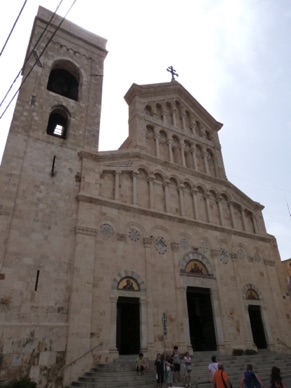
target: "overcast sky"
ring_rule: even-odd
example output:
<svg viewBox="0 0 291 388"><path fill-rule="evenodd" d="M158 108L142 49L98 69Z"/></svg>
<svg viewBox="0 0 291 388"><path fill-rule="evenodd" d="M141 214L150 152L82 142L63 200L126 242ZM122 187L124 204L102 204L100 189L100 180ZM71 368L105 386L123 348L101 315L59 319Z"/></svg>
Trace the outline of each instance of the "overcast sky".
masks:
<svg viewBox="0 0 291 388"><path fill-rule="evenodd" d="M165 69L172 64L179 75L177 79L205 108L216 120L225 124L219 133L227 176L230 181L251 198L265 206L263 213L268 233L276 236L282 261L291 257L291 219L288 206L291 210L291 181L290 176L291 154L291 43L291 0L286 0L166 0L77 0L67 17L71 21L108 40L107 47L109 52L105 61L100 150L116 150L127 136L127 105L123 98L132 83L146 84L170 81L170 75ZM0 97L1 101L21 68L32 26L39 4L54 12L61 0L28 0L12 35L0 58ZM11 0L1 7L0 22L0 51L25 0ZM2 154L13 111L14 103L9 108L0 120L0 155ZM63 16L74 0L63 0L58 13ZM0 116L17 88L17 82L0 109Z"/></svg>

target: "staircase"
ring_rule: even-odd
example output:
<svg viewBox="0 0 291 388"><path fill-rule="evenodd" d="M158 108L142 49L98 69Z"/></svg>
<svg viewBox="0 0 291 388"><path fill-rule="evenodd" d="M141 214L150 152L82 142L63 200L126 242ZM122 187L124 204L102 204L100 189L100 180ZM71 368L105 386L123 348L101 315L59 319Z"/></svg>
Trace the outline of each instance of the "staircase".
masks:
<svg viewBox="0 0 291 388"><path fill-rule="evenodd" d="M135 370L135 361L137 356L121 356L111 364L99 364L70 385L66 388L103 388L110 387L123 388L127 387L138 388L147 388L156 386L155 382L154 361L149 362L149 370L143 375L139 376ZM281 355L267 351L261 351L256 355L231 356L217 355L218 361L222 361L232 384L233 388L238 388L241 376L247 363L252 364L254 370L258 375L265 387L269 387L269 380L271 368L275 365L281 369L281 373L287 388L291 388L291 360L291 355ZM209 352L195 352L193 358L193 368L191 374L191 383L192 387L203 388L212 388L212 384L207 382L207 367L213 354ZM183 368L181 365L181 383L174 383L175 387L183 387ZM290 381L286 385L286 380ZM168 385L164 383L164 388Z"/></svg>

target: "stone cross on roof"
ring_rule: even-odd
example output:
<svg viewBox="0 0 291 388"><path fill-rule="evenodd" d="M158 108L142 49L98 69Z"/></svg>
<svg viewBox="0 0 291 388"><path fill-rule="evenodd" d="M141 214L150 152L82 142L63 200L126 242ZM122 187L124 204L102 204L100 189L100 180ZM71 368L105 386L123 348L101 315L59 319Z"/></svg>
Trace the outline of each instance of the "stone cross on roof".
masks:
<svg viewBox="0 0 291 388"><path fill-rule="evenodd" d="M167 71L171 73L172 75L172 79L171 79L172 81L175 80L174 76L178 77L179 76L176 72L176 70L172 67L174 66L169 66L167 69Z"/></svg>

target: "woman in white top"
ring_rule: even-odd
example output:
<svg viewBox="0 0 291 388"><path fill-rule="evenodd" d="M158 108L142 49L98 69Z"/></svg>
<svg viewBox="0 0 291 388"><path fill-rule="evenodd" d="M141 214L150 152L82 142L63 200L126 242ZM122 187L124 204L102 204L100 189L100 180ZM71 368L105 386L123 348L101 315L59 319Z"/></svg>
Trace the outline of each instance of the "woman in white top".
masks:
<svg viewBox="0 0 291 388"><path fill-rule="evenodd" d="M191 386L190 382L192 367L192 358L189 353L190 352L186 352L186 355L184 357L185 375L185 385L186 387L190 387Z"/></svg>
<svg viewBox="0 0 291 388"><path fill-rule="evenodd" d="M212 382L214 373L218 370L218 363L216 359L216 355L212 356L211 361L212 361L208 366L208 381Z"/></svg>

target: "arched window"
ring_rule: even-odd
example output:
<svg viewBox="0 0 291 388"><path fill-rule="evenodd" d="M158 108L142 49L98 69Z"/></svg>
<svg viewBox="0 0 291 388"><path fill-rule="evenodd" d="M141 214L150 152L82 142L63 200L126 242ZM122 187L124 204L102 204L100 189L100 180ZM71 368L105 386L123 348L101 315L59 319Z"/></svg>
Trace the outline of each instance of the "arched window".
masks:
<svg viewBox="0 0 291 388"><path fill-rule="evenodd" d="M55 68L50 72L49 81L48 79L47 89L55 93L76 101L78 100L79 86L79 82L73 74L67 70L62 68Z"/></svg>
<svg viewBox="0 0 291 388"><path fill-rule="evenodd" d="M67 136L67 131L68 127L69 119L68 113L62 108L59 107L54 109L51 113L49 117L47 129L47 134L65 139Z"/></svg>
<svg viewBox="0 0 291 388"><path fill-rule="evenodd" d="M145 109L145 113L150 116L153 116L153 111L151 106L150 105L146 105Z"/></svg>

